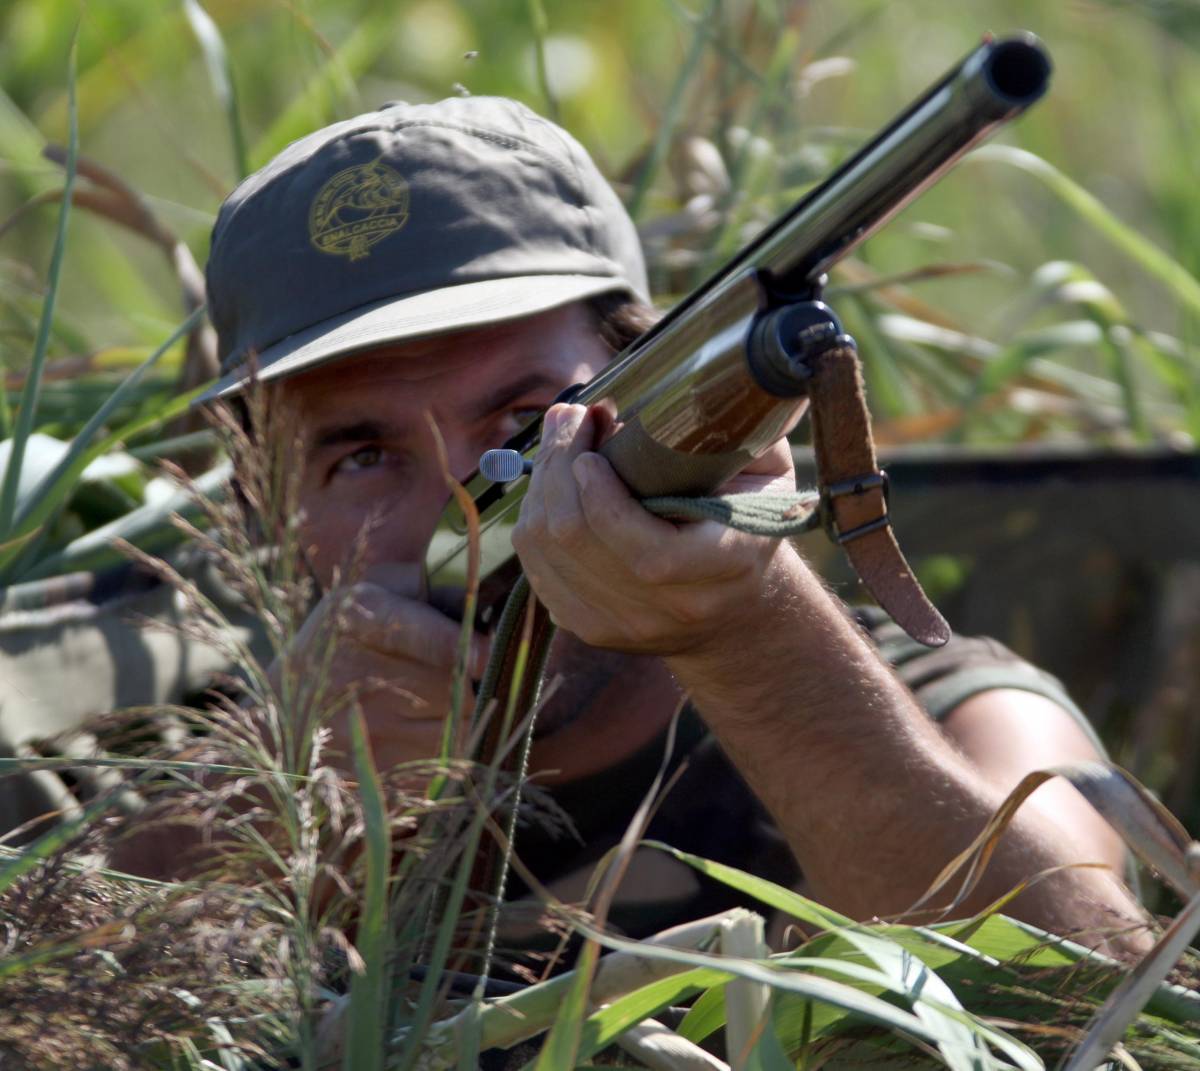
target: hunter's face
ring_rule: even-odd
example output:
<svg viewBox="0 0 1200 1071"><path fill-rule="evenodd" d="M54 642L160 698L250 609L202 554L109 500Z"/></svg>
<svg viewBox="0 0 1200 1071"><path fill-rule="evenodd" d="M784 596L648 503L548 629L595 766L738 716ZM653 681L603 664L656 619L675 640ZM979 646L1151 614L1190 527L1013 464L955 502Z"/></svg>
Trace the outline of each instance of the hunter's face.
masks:
<svg viewBox="0 0 1200 1071"><path fill-rule="evenodd" d="M461 480L473 471L483 450L498 446L567 386L593 377L612 355L596 332L593 314L580 303L522 320L380 349L283 380L278 398L296 420L302 457L300 504L305 518L304 535L319 582L328 586L335 568L345 564L360 532L366 531L366 564L419 562L449 496L438 461L435 440L426 414L432 417L444 440L451 472Z"/></svg>

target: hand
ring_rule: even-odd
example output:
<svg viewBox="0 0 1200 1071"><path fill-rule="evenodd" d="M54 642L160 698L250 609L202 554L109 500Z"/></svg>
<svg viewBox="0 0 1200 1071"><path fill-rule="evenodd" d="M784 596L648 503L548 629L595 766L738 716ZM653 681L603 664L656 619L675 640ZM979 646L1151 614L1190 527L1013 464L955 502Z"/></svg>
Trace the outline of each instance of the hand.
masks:
<svg viewBox="0 0 1200 1071"><path fill-rule="evenodd" d="M369 566L358 583L322 598L297 635L287 658L301 684L322 665L330 667L322 707L337 709L330 720L331 748L342 754L344 765L352 765L348 698L353 696L364 715L375 762L381 771L403 761L433 757L439 752L445 717L450 711L452 675L458 658L460 624L423 601L420 566L406 564ZM487 659L488 639L475 636L468 669L472 678L481 676ZM284 670L277 659L269 671L272 684L278 691ZM326 643L336 643L336 651L327 659Z"/></svg>
<svg viewBox="0 0 1200 1071"><path fill-rule="evenodd" d="M512 539L531 584L556 623L591 646L670 657L694 652L737 636L763 598L780 542L739 532L713 522L675 524L651 515L637 503L606 460L592 451L597 425L592 413L578 405L554 405L546 413L541 446ZM794 477L787 443L780 442L721 490L730 491L794 490Z"/></svg>

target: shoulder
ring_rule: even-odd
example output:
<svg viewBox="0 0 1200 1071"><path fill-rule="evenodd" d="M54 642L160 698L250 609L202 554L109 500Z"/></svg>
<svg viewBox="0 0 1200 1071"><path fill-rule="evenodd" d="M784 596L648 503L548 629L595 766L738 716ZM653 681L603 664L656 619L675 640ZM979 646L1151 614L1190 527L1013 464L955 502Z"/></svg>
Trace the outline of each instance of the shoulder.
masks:
<svg viewBox="0 0 1200 1071"><path fill-rule="evenodd" d="M1100 755L1105 749L1087 718L1057 678L991 637L964 636L956 632L943 648L930 649L911 639L878 607L860 607L851 612L879 652L934 720L943 723L973 698L993 692L1018 693L1001 705L1010 710L1025 696L1041 698L1029 701L1028 709L1047 710L1052 703ZM981 700L974 704L977 710L986 703Z"/></svg>

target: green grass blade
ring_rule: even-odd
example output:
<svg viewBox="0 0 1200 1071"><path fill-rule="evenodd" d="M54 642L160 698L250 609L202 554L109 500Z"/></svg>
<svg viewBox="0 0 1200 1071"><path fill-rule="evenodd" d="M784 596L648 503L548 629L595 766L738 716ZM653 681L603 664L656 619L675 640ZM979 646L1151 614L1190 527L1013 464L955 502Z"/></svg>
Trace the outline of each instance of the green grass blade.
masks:
<svg viewBox="0 0 1200 1071"><path fill-rule="evenodd" d="M142 378L168 350L195 326L203 315L203 309L197 309L171 335L168 339L116 388L75 437L63 458L37 485L10 526L14 536L20 536L44 524L67 499L77 483L79 476L93 459L123 437L128 437L144 427L187 409L194 395L179 396L158 412L137 419L95 445L91 442L111 415L136 388ZM14 554L0 554L0 568L7 568L14 559Z"/></svg>
<svg viewBox="0 0 1200 1071"><path fill-rule="evenodd" d="M78 463L87 453L92 441L113 414L138 387L143 378L173 346L184 338L199 324L205 313L204 308L198 308L173 331L170 336L119 384L74 437L68 451L59 463L33 491L28 502L23 505L14 522L18 530L24 530L30 517L36 514L45 517L46 508L42 500L55 495L56 490L63 480L82 471ZM129 429L122 429L124 434L130 434ZM191 397L186 397L186 402L190 405Z"/></svg>
<svg viewBox="0 0 1200 1071"><path fill-rule="evenodd" d="M111 881L127 885L162 890L167 890L179 887L180 882L159 880L103 867L96 867L92 864L67 860L62 865L65 871L78 874L87 873ZM23 850L0 845L0 859L17 859L23 854Z"/></svg>
<svg viewBox="0 0 1200 1071"><path fill-rule="evenodd" d="M215 94L225 111L230 134L234 162L239 180L249 175L249 162L238 97L229 56L218 26L198 0L183 0L184 13L202 51L209 78Z"/></svg>
<svg viewBox="0 0 1200 1071"><path fill-rule="evenodd" d="M84 949L102 946L104 936L111 934L118 937L120 932L113 934L113 924L104 924L78 936L58 941L44 941L37 944L30 950L18 955L8 955L0 960L0 981L32 969L46 965L56 960L74 955Z"/></svg>
<svg viewBox="0 0 1200 1071"><path fill-rule="evenodd" d="M621 1033L645 1019L653 1017L671 1005L685 1003L700 993L728 981L728 976L716 970L698 968L655 981L614 1001L587 1018L581 1033L577 1060L588 1059L619 1037Z"/></svg>
<svg viewBox="0 0 1200 1071"><path fill-rule="evenodd" d="M845 304L854 309L852 332L859 340L859 349L867 391L873 411L887 417L898 417L918 412L921 408L919 400L894 353L887 337L880 329L872 303L862 295L850 295Z"/></svg>
<svg viewBox="0 0 1200 1071"><path fill-rule="evenodd" d="M838 929L857 926L853 920L785 887L727 865L711 861L674 848L662 842L647 840L642 845L663 851L711 878L755 898L762 903L781 911L820 930Z"/></svg>
<svg viewBox="0 0 1200 1071"><path fill-rule="evenodd" d="M27 772L33 770L68 770L78 768L141 770L157 773L168 771L189 771L217 773L232 776L251 776L262 772L260 768L213 763L181 760L97 757L54 757L46 758L0 757L0 776L10 772ZM307 775L280 772L280 776L299 783L312 780Z"/></svg>
<svg viewBox="0 0 1200 1071"><path fill-rule="evenodd" d="M533 1066L535 1071L557 1071L561 1068L574 1067L577 1062L584 1021L587 1015L589 989L599 951L595 943L588 943L584 948L576 967L574 978L547 1037Z"/></svg>
<svg viewBox="0 0 1200 1071"><path fill-rule="evenodd" d="M1104 332L1104 348L1109 358L1110 372L1121 390L1127 421L1136 440L1140 443L1148 443L1152 437L1147 421L1139 387L1134 374L1134 366L1137 360L1133 345L1133 336L1129 329L1120 324L1111 324Z"/></svg>
<svg viewBox="0 0 1200 1071"><path fill-rule="evenodd" d="M407 1022L408 1034L404 1049L395 1065L407 1071L418 1064L426 1033L432 1020L435 1001L472 872L475 868L481 837L490 816L487 809L494 796L500 771L498 760L485 768L479 803L475 814L465 832L461 834L462 854L442 906L425 968L426 976ZM540 674L546 651L544 646L531 654L528 637L514 635L511 642L517 642L519 655L514 669L501 738L506 737L517 712L515 699L521 692L523 672L530 669ZM483 704L490 687L487 679L500 664L494 657L479 691L478 703ZM445 775L438 775L430 785L429 796L436 799L445 783ZM524 605L514 591L509 601ZM485 954L490 957L490 947Z"/></svg>
<svg viewBox="0 0 1200 1071"><path fill-rule="evenodd" d="M673 849L656 842L647 842L707 875L809 924L836 931L838 939L850 945L876 965L882 983L890 990L912 1001L914 1012L930 1032L949 1067L966 1071L988 1058L981 1039L946 1010L960 1012L961 1006L956 996L934 971L903 947L788 889L750 874ZM834 961L814 960L810 956L798 955L785 961L810 969L816 966L857 976L847 965L835 966ZM871 982L871 977L858 974L860 981ZM1032 1069L1035 1065L1026 1063L1019 1066Z"/></svg>
<svg viewBox="0 0 1200 1071"><path fill-rule="evenodd" d="M376 1071L383 1067L385 1015L387 992L386 979L389 950L388 931L388 881L390 870L390 840L386 808L381 784L370 749L365 721L361 712L356 710L351 721L353 756L359 782L365 829L366 851L366 885L363 909L358 918L356 945L364 962L364 970L352 978L343 1066L348 1071Z"/></svg>
<svg viewBox="0 0 1200 1071"><path fill-rule="evenodd" d="M917 1016L858 988L826 978L766 963L662 946L653 946L603 933L581 923L579 930L609 949L636 954L647 959L677 963L692 967L703 967L768 985L778 991L792 993L842 1009L863 1021L936 1044L937 1039ZM838 969L850 973L854 967L838 962Z"/></svg>
<svg viewBox="0 0 1200 1071"><path fill-rule="evenodd" d="M719 5L719 0L710 0L705 12L696 18L688 51L673 84L650 152L639 172L627 207L631 217L637 222L652 183L666 155L681 120L685 93L703 57L708 42L707 27Z"/></svg>
<svg viewBox="0 0 1200 1071"><path fill-rule="evenodd" d="M0 393L0 440L5 440L11 438L13 431L12 416L5 393ZM0 362L0 381L4 380L6 370L2 362Z"/></svg>
<svg viewBox="0 0 1200 1071"><path fill-rule="evenodd" d="M690 1008L678 1028L679 1034L687 1040L697 1043L712 1035L724 1025L725 1018L724 983L709 987L695 1002Z"/></svg>
<svg viewBox="0 0 1200 1071"><path fill-rule="evenodd" d="M448 958L485 822L485 816L480 815L473 822L465 834L461 858L450 887L436 930L426 968L427 972L413 1010L408 1020L410 1031L406 1045L397 1063L400 1068L407 1069L417 1066L424 1038L432 1020L435 999L442 981L442 973Z"/></svg>
<svg viewBox="0 0 1200 1071"><path fill-rule="evenodd" d="M113 545L115 540L122 540L147 552L160 555L187 539L171 520L176 513L191 521L202 520L203 514L191 491L184 488L161 502L149 503L79 537L60 550L36 561L31 567L12 569L19 582L32 581L75 571L99 569L126 561L127 557ZM229 464L223 463L194 480L195 494L205 498L216 498L225 492L231 472ZM5 561L6 548L0 548L0 561Z"/></svg>
<svg viewBox="0 0 1200 1071"><path fill-rule="evenodd" d="M480 1064L479 1057L482 1044L482 1000L474 997L464 1011L465 1020L457 1039L458 1060L457 1065L458 1071L478 1071Z"/></svg>
<svg viewBox="0 0 1200 1071"><path fill-rule="evenodd" d="M1150 952L1111 994L1089 1028L1088 1032L1063 1071L1089 1071L1100 1066L1160 986L1200 930L1200 893L1191 898Z"/></svg>
<svg viewBox="0 0 1200 1071"><path fill-rule="evenodd" d="M339 92L354 85L388 46L392 36L395 13L390 6L363 16L348 37L323 64L254 146L250 155L251 168L262 166L289 143L305 135L333 118L330 100Z"/></svg>
<svg viewBox="0 0 1200 1071"><path fill-rule="evenodd" d="M549 29L548 19L542 0L527 0L529 15L534 35L534 55L536 72L539 85L546 103L548 117L556 122L560 122L558 102L550 82L546 59L546 41Z"/></svg>
<svg viewBox="0 0 1200 1071"><path fill-rule="evenodd" d="M730 211L712 248L721 261L734 254L741 243L740 235L746 223L745 214L734 209L740 199L748 210L763 191L761 182L757 184L748 180L755 167L755 145L770 113L778 109L780 100L794 74L796 56L801 44L801 35L796 28L782 29L773 54L767 66L760 91L756 97L751 114L743 125L747 135L739 146L729 167L730 187L723 200Z"/></svg>
<svg viewBox="0 0 1200 1071"><path fill-rule="evenodd" d="M67 845L93 821L113 805L115 798L115 793L107 793L94 800L78 815L59 822L31 844L21 849L19 854L11 858L0 870L0 896L16 881L29 873Z"/></svg>
<svg viewBox="0 0 1200 1071"><path fill-rule="evenodd" d="M0 542L5 542L14 537L13 525L16 508L17 489L27 441L34 428L39 392L46 359L58 290L64 260L67 228L75 185L78 150L78 111L76 97L77 42L73 37L68 62L68 119L69 131L63 193L60 205L47 286L29 370L21 397L9 460L0 489Z"/></svg>
<svg viewBox="0 0 1200 1071"><path fill-rule="evenodd" d="M1028 151L1005 145L990 145L977 148L968 159L987 162L1000 162L1017 168L1037 178L1066 205L1095 228L1096 232L1134 260L1143 270L1163 283L1193 315L1200 315L1200 282L1184 267L1132 227L1124 223L1096 197L1047 161Z"/></svg>
<svg viewBox="0 0 1200 1071"><path fill-rule="evenodd" d="M892 991L901 993L912 1002L913 1011L937 1038L937 1045L947 1065L955 1071L971 1071L990 1062L987 1043L976 1028L978 1024L967 1016L958 998L944 980L922 960L897 943L864 929L848 928L838 935L876 964L889 978ZM1025 1071L1040 1071L1041 1064L1030 1051L1018 1046L1015 1050L1023 1057L1016 1065ZM803 962L805 957L799 955L798 961Z"/></svg>

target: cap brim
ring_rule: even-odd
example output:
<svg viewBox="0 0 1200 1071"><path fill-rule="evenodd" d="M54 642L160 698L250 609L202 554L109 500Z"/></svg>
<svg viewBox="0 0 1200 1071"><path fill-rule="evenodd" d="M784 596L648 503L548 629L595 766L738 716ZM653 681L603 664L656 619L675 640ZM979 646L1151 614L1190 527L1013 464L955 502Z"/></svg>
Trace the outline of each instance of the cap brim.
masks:
<svg viewBox="0 0 1200 1071"><path fill-rule="evenodd" d="M376 347L526 317L607 292L637 292L629 282L612 276L546 275L483 280L374 303L311 326L268 347L219 380L193 403L199 405L237 393L252 378L259 382L273 381L342 357Z"/></svg>

